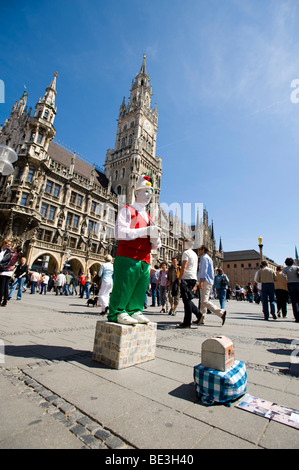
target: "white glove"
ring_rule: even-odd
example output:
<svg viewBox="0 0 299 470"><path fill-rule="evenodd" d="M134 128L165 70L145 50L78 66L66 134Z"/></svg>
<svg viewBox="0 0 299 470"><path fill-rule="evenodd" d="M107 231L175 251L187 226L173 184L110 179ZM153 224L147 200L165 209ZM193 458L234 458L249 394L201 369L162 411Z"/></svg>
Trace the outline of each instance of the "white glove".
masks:
<svg viewBox="0 0 299 470"><path fill-rule="evenodd" d="M161 229L157 226L153 225L151 225L146 229L148 230L148 234L150 237L151 241L155 241L159 238L161 233Z"/></svg>

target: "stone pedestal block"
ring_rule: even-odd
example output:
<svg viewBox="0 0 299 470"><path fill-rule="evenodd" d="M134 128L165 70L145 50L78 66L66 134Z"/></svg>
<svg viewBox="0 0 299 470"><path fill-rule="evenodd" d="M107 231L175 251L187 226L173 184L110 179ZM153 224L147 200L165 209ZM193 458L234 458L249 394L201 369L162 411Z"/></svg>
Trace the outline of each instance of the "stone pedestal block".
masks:
<svg viewBox="0 0 299 470"><path fill-rule="evenodd" d="M155 358L157 328L157 323L139 324L133 326L129 325L125 325L109 322L98 321L96 326L93 355L93 359L104 364L116 369L126 368L137 364L151 360Z"/></svg>

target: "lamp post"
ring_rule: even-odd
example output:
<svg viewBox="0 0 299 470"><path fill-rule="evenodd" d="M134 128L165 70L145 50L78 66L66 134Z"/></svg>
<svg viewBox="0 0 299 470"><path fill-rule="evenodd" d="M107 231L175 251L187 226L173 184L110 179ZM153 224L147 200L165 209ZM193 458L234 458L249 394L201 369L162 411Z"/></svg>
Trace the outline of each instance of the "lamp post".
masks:
<svg viewBox="0 0 299 470"><path fill-rule="evenodd" d="M262 238L260 235L258 239L259 245L258 244L260 251L260 260L262 263L263 259L263 249Z"/></svg>

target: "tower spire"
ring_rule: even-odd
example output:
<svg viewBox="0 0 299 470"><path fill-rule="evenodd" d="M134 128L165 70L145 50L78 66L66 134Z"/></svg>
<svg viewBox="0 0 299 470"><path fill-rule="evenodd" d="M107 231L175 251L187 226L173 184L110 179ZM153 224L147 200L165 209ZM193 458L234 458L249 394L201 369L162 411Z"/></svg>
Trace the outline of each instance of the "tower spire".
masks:
<svg viewBox="0 0 299 470"><path fill-rule="evenodd" d="M55 97L57 93L56 88L56 78L58 77L58 73L56 72L55 71L53 79L50 85L46 88L46 92L42 100L41 101L55 108Z"/></svg>
<svg viewBox="0 0 299 470"><path fill-rule="evenodd" d="M140 70L140 74L142 74L147 75L146 66L146 56L144 53L143 58L143 62Z"/></svg>

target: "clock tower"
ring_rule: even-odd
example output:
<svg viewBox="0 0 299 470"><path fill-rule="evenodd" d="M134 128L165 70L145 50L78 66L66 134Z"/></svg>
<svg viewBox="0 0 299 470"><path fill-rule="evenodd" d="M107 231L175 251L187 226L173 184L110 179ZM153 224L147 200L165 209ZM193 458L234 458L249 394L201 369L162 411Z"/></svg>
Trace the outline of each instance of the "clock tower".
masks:
<svg viewBox="0 0 299 470"><path fill-rule="evenodd" d="M138 179L141 174L146 174L150 176L153 182L154 194L152 202L158 203L159 199L162 169L162 158L156 156L156 139L158 124L158 116L156 104L153 110L151 106L152 88L149 77L146 70L146 57L144 54L142 65L140 71L132 82L132 86L130 92L130 98L128 104L123 100L119 110L118 123L115 144L115 148L107 151L105 162L105 173L116 193L126 198L126 203L130 203L134 202L134 192Z"/></svg>

